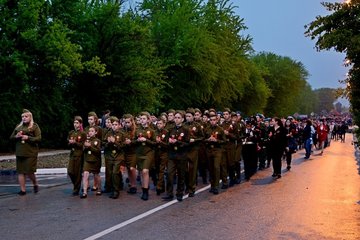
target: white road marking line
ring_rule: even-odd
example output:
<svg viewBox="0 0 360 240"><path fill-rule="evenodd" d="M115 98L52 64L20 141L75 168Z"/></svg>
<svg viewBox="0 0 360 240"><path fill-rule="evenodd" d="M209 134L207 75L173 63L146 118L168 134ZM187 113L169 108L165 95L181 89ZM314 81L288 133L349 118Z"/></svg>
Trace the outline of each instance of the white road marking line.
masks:
<svg viewBox="0 0 360 240"><path fill-rule="evenodd" d="M165 204L159 206L146 212L132 218L114 226L107 229L89 237L83 240L94 240L104 236L110 233L126 226L137 221L146 217L152 214L168 207L178 202L177 200L173 200ZM202 188L196 191L195 194L197 194L206 190L210 188L210 185L207 186ZM188 198L188 194L182 198L184 199Z"/></svg>

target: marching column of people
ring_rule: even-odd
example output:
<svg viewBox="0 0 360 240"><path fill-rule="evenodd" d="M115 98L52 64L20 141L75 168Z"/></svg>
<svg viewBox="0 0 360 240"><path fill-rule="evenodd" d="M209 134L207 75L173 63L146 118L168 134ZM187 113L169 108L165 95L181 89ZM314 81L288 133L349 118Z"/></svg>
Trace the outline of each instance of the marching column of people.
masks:
<svg viewBox="0 0 360 240"><path fill-rule="evenodd" d="M135 117L130 114L125 114L120 118L113 116L104 116L105 128L101 128L95 112L88 112L88 126L83 130L81 116L75 116L73 124L75 128L68 133L68 143L70 150L68 174L73 184L72 195L87 198L89 188L97 194L108 193L110 198L115 199L119 198L121 190L125 190L129 194L136 194L139 180L142 190L141 199L147 201L150 196L151 180L158 196L164 193L163 200L171 200L175 197L180 202L186 193L190 198L195 196L198 179L201 178L204 185L210 182L210 192L214 194L240 183L242 179L241 169L242 161L244 168L244 180L249 181L256 172L270 167L271 161L273 170L272 178L281 178L282 168L282 158L286 158L286 169L290 171L293 154L304 145L305 151L305 159L308 159L315 149L319 149L321 155L328 145L331 129L324 120L312 122L309 118L304 126L302 122L297 122L292 118L283 119L277 118L266 118L260 114L244 120L239 112L233 112L228 108L224 108L221 113L211 109L202 112L197 108L189 108L185 111L171 109L157 117L146 112L141 112ZM105 182L102 190L101 179L99 174L103 159L105 167ZM91 172L95 181L91 188L89 182ZM139 173L140 179L136 179Z"/></svg>

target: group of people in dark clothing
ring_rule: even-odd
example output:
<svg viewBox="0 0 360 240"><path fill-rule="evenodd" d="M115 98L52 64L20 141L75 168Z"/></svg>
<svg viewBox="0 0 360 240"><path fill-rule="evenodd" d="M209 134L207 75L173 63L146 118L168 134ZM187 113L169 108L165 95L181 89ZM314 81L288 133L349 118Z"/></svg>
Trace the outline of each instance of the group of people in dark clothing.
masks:
<svg viewBox="0 0 360 240"><path fill-rule="evenodd" d="M283 118L265 118L261 113L243 120L240 113L226 108L221 112L211 109L203 111L197 108L189 108L185 110L168 110L157 117L146 112L142 112L137 115L125 114L120 118L113 116L108 112L100 122L95 112L88 112L88 126L83 128L83 119L79 116L74 116L73 129L68 134L68 145L71 151L68 166L68 174L73 184L73 195L87 198L89 189L99 196L107 192L110 198L117 199L121 191L126 189L128 194L138 193L137 183L141 182L142 193L141 199L148 200L151 180L158 196L164 193L163 200L172 200L175 196L178 201L182 201L184 194L194 197L198 180L202 179L204 185L210 182L210 193L218 194L220 189L225 189L241 182L243 177L247 182L257 171L269 168L272 160L273 173L272 177L276 179L281 178L282 160L286 160L286 169L291 170L292 155L301 148L305 148L305 159L309 158L315 147L322 154L325 147L330 146L331 139L338 140L334 133L337 123L327 123L325 119L297 121L293 117ZM41 138L41 132L28 110L24 110L20 124L16 126L10 138L16 141L17 168L21 190L18 195L25 195L25 176L29 176L33 183L35 192L39 191L35 175L38 149L38 143ZM105 184L101 185L100 168L105 165ZM91 188L88 180L93 173L93 183ZM340 140L345 142L345 135L341 134ZM241 166L245 166L243 176ZM104 127L100 127L101 122Z"/></svg>
<svg viewBox="0 0 360 240"><path fill-rule="evenodd" d="M313 121L309 119L305 121L296 121L293 117L283 118L265 118L261 113L246 119L242 119L241 114L226 108L221 112L211 109L202 112L199 108L189 108L185 110L175 110L171 109L157 117L146 112L142 112L135 116L125 113L121 119L110 114L104 118L105 128L100 128L96 112L89 112L88 117L89 126L82 130L82 117L76 116L74 120L74 130L70 131L68 139L71 149L68 173L74 185L73 195L86 199L89 188L89 175L94 173L94 183L91 189L98 195L109 192L109 197L115 199L119 197L120 191L126 188L129 194L137 194L137 181L140 180L142 189L141 199L148 200L150 184L152 180L157 195L164 193L163 200L172 200L175 196L178 201L182 201L184 194L194 198L198 179L202 179L204 184L210 183L210 192L217 195L220 189L226 189L242 181L241 166L244 166L244 180L248 181L259 170L269 168L272 160L273 173L272 177L276 179L281 178L282 160L286 160L287 170L291 170L292 155L299 149L304 147L306 151L305 159L309 158L314 145L314 139L322 154L324 147L329 146L330 127L323 120ZM105 182L103 190L99 174L103 159L105 167ZM126 174L126 186L123 179Z"/></svg>

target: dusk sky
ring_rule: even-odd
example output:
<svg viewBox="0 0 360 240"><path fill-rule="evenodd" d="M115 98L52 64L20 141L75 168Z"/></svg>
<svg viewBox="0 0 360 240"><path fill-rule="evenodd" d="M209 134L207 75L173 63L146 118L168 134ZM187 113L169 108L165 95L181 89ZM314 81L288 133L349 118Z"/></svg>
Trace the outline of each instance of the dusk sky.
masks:
<svg viewBox="0 0 360 240"><path fill-rule="evenodd" d="M320 4L323 0L260 0L256 1L244 0L232 0L233 6L237 6L234 11L243 19L245 24L248 28L245 33L250 35L253 39L253 47L256 52L271 52L278 55L290 57L292 59L303 63L310 75L307 82L315 89L327 87L332 88L345 87L338 81L346 78L347 69L343 65L345 55L334 51L325 51L317 52L315 48L315 41L304 35L305 30L304 26L309 23L315 20L316 16L325 16L332 13L328 11ZM330 2L342 2L340 1L327 1Z"/></svg>
<svg viewBox="0 0 360 240"><path fill-rule="evenodd" d="M235 8L235 13L244 19L244 23L248 29L243 34L249 34L253 39L252 46L256 52L270 52L277 55L289 57L294 60L301 62L309 73L308 82L313 89L324 88L331 88L346 87L338 81L346 78L346 74L348 69L343 66L345 54L335 52L334 50L317 52L315 48L315 41L304 35L305 30L304 26L315 20L316 16L324 16L332 14L321 5L322 1L331 2L342 2L342 0L260 0L253 1L248 0L228 0ZM128 0L127 4L133 7L141 0ZM347 100L341 99L341 103L348 105Z"/></svg>

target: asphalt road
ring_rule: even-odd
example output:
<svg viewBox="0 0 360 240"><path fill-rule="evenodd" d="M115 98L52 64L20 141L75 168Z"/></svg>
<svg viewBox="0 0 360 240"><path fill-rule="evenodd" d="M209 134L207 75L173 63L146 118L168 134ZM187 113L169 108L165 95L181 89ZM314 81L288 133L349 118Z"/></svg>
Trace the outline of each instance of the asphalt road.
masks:
<svg viewBox="0 0 360 240"><path fill-rule="evenodd" d="M66 175L48 175L42 176L40 192L36 195L30 192L21 198L8 189L9 194L0 195L0 226L2 239L139 239L294 239L351 239L360 239L360 194L359 155L351 144L351 135L348 134L346 143L332 142L321 157L316 153L308 160L303 160L304 152L300 151L294 155L293 167L290 172L283 170L283 178L276 180L271 179L272 169L261 170L248 182L244 182L226 190L222 190L218 196L208 192L208 185L199 185L195 198L187 198L182 201L163 202L152 189L149 201L141 201L140 194L130 195L122 191L119 199L109 199L106 194L100 196L90 193L86 200L71 196L71 185ZM17 190L16 183L11 187L3 186L4 182L1 178L0 190L5 188Z"/></svg>

